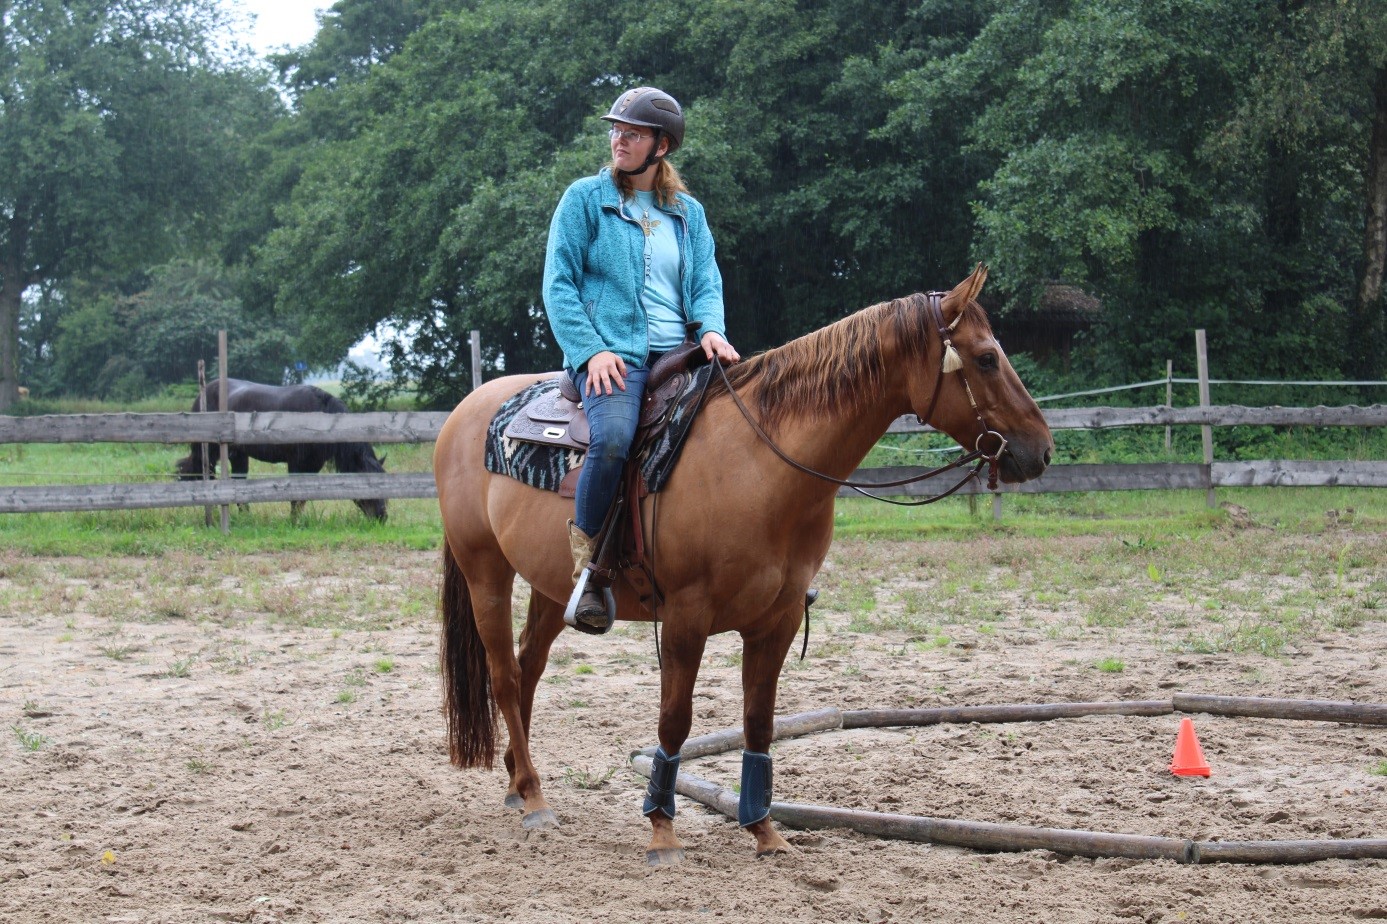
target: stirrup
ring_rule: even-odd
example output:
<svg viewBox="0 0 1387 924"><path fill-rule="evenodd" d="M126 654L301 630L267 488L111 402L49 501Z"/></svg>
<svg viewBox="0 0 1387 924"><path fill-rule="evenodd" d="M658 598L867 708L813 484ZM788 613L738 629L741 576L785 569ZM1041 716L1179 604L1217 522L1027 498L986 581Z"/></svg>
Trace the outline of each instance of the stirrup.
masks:
<svg viewBox="0 0 1387 924"><path fill-rule="evenodd" d="M609 631L615 623L615 598L610 586L600 587L605 610L605 624L597 625L577 619L577 611L579 603L593 575L593 568L590 563L581 573L565 609L563 618L566 625L586 634L601 635Z"/></svg>

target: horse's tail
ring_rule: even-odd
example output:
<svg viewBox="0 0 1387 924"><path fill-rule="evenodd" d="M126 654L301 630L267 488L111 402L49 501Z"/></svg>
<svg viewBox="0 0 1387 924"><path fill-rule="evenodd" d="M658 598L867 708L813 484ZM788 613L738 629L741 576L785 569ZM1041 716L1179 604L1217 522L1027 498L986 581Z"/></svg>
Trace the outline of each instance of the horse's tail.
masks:
<svg viewBox="0 0 1387 924"><path fill-rule="evenodd" d="M458 767L492 767L495 754L496 723L495 704L485 650L476 624L470 593L459 565L445 541L443 552L443 572L440 598L442 623L440 649L440 660L444 699L443 710L447 731L451 762Z"/></svg>

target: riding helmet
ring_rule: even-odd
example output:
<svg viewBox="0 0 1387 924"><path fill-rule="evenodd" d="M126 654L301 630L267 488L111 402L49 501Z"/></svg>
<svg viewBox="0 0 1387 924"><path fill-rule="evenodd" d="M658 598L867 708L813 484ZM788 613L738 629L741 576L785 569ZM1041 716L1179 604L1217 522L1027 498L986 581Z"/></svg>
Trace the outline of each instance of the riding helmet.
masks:
<svg viewBox="0 0 1387 924"><path fill-rule="evenodd" d="M669 139L668 153L673 153L682 143L685 130L685 120L679 103L670 95L654 87L638 87L622 93L612 105L608 113L601 119L655 129Z"/></svg>

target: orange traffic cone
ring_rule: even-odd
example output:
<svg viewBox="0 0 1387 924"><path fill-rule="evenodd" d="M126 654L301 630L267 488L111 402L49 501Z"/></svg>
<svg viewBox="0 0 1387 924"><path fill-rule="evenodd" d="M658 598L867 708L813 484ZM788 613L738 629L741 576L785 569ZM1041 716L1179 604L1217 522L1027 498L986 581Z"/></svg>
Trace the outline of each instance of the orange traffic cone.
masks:
<svg viewBox="0 0 1387 924"><path fill-rule="evenodd" d="M1209 777L1211 772L1203 753L1190 718L1182 718L1179 728L1173 758L1170 767L1171 772L1178 776L1196 776Z"/></svg>

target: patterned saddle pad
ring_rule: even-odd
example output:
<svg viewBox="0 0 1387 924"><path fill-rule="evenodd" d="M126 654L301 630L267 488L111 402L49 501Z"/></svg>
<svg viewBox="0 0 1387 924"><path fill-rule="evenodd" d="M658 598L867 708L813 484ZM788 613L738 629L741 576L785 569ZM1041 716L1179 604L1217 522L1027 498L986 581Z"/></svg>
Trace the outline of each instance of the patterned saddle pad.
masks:
<svg viewBox="0 0 1387 924"><path fill-rule="evenodd" d="M485 449L485 467L489 471L515 478L529 486L557 492L566 475L583 465L585 452L507 438L504 432L517 414L534 399L547 393L559 391L559 379L553 378L533 384L506 401L498 410L488 427ZM662 490L670 477L689 429L700 407L712 367L705 365L693 371L687 383L673 403L667 427L656 431L645 445L636 448L642 480L650 494Z"/></svg>

